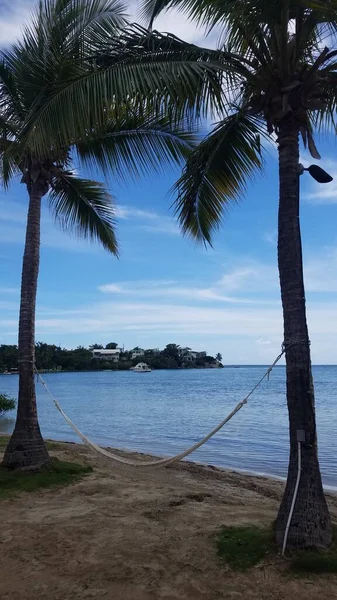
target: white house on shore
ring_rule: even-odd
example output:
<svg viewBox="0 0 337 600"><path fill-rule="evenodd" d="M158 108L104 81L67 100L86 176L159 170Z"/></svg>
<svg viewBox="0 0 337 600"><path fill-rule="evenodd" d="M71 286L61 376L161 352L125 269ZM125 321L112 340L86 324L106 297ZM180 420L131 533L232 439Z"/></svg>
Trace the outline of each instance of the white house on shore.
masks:
<svg viewBox="0 0 337 600"><path fill-rule="evenodd" d="M92 350L92 355L94 359L95 359L114 362L118 362L120 358L121 349L119 348L115 348L117 349L96 349Z"/></svg>
<svg viewBox="0 0 337 600"><path fill-rule="evenodd" d="M203 358L207 355L206 351L199 352L195 351L188 347L184 347L186 348L179 348L178 352L180 356L184 361L189 362L193 362L199 358Z"/></svg>
<svg viewBox="0 0 337 600"><path fill-rule="evenodd" d="M144 356L145 352L144 349L139 348L137 347L132 351L132 355L131 357L132 359Z"/></svg>

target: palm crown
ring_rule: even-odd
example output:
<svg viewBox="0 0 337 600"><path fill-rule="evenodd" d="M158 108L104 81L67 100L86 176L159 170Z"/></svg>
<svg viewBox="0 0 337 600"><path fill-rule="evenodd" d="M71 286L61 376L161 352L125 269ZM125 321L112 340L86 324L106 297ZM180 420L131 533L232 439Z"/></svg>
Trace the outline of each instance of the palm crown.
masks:
<svg viewBox="0 0 337 600"><path fill-rule="evenodd" d="M168 118L144 105L142 96L135 100L128 93L125 70L130 72L133 63L120 60L125 46L120 34L120 27L125 23L121 5L114 0L84 2L77 0L55 0L41 4L32 25L24 31L24 39L0 55L0 176L6 186L18 173L27 185L41 177L45 182L44 194L50 189L48 198L51 209L64 226L74 228L81 235L98 240L110 251L117 253L112 199L103 185L77 176L72 168L74 158L81 165L96 165L105 171L110 170L115 177L124 177L126 167L130 175L180 161L190 148L193 138L184 128L184 117L181 113L181 123L170 127ZM119 37L118 50L99 66L97 56L100 39ZM123 103L115 98L120 95L129 99ZM150 78L148 86L155 85Z"/></svg>
<svg viewBox="0 0 337 600"><path fill-rule="evenodd" d="M163 8L179 6L200 23L212 28L216 26L220 29L221 50L224 56L222 119L190 156L176 188L176 208L183 230L198 238L210 242L212 230L216 229L227 204L241 194L250 175L262 166L263 138L273 134L278 135L279 125L285 117L292 116L294 125L300 133L304 144L316 160L320 158L313 136L314 132L335 122L337 73L336 48L337 5L333 2L325 3L318 1L283 1L265 2L258 0L243 2L239 0L170 0L147 0L143 11L152 21Z"/></svg>

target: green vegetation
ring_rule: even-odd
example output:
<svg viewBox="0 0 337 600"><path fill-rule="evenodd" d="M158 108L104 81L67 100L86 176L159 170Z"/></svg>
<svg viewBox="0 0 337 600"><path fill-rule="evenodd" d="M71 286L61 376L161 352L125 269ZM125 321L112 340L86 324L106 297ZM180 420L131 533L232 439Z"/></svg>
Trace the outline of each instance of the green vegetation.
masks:
<svg viewBox="0 0 337 600"><path fill-rule="evenodd" d="M230 567L235 570L245 570L250 568L264 560L267 555L276 557L280 556L279 549L276 545L271 528L260 527L252 525L247 525L243 526L223 527L222 528L216 539L216 543L218 555L225 560ZM306 575L311 574L337 573L337 526L333 527L334 536L332 545L326 550L322 550L310 549L298 552L292 551L290 555L289 568L293 572Z"/></svg>
<svg viewBox="0 0 337 600"><path fill-rule="evenodd" d="M61 486L69 484L92 472L91 466L85 466L63 461L53 458L50 465L35 472L23 471L0 469L0 499L6 498L21 492L34 492L36 489L57 486ZM6 443L9 441L6 437Z"/></svg>
<svg viewBox="0 0 337 600"><path fill-rule="evenodd" d="M4 415L6 412L14 410L16 406L16 401L5 393L1 394L0 395L0 417Z"/></svg>
<svg viewBox="0 0 337 600"><path fill-rule="evenodd" d="M144 361L151 367L155 369L202 368L213 366L222 366L219 362L220 353L216 358L203 353L193 358L188 355L188 349L182 349L176 344L168 344L164 350L152 349L143 350L145 354L132 359L132 351L121 351L120 360L116 363L106 360L93 359L92 350L104 348L99 344L92 344L89 348L79 347L68 350L55 345L50 345L39 341L36 345L36 361L37 369L41 371L82 371L114 369L119 370L128 370L139 362ZM14 345L0 345L0 372L9 371L16 368L18 363L18 347ZM108 349L113 349L117 347L117 343L111 342L104 347Z"/></svg>
<svg viewBox="0 0 337 600"><path fill-rule="evenodd" d="M310 549L299 553L293 556L291 560L290 567L291 570L299 574L314 574L337 573L337 526L333 524L333 541L331 546L326 550L320 550Z"/></svg>
<svg viewBox="0 0 337 600"><path fill-rule="evenodd" d="M226 559L226 562L234 569L241 570L245 570L257 564L264 559L268 552L274 550L274 543L271 529L261 528L251 525L236 527L223 527L216 540L218 555Z"/></svg>
<svg viewBox="0 0 337 600"><path fill-rule="evenodd" d="M332 573L337 573L337 549L333 552L330 550L320 553L317 551L308 551L297 556L292 560L290 566L291 570L295 572L308 574L309 573L315 574Z"/></svg>

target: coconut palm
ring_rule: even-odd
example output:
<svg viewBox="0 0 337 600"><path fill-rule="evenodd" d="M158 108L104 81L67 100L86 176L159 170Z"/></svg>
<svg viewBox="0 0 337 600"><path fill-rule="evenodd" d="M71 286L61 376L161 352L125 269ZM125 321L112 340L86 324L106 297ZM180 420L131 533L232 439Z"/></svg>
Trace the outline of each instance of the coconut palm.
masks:
<svg viewBox="0 0 337 600"><path fill-rule="evenodd" d="M117 255L117 244L114 227L113 201L104 185L78 176L74 166L93 165L122 178L180 161L191 146L192 136L178 125L170 127L158 100L157 90L162 66L155 64L152 55L140 65L129 51L124 52L120 29L125 23L123 6L116 0L47 0L41 2L31 24L25 31L22 40L0 54L0 177L6 188L14 178L19 177L27 192L28 212L22 275L19 327L19 393L16 425L2 463L9 468L27 467L35 468L48 463L49 457L41 436L37 415L34 376L35 346L35 310L40 254L40 224L41 202L44 198L61 226L85 238L99 241L108 252ZM200 87L200 98L204 95L207 84L202 65L188 66L180 59L172 71L172 82L176 73L181 83L187 76L196 88ZM192 92L187 100L182 99L178 117L183 119L190 110L198 110L198 97ZM108 59L100 60L100 47L115 36L119 39ZM151 110L151 101L143 102L146 95L157 103L158 111ZM164 62L166 77L168 69Z"/></svg>
<svg viewBox="0 0 337 600"><path fill-rule="evenodd" d="M184 233L209 243L214 230L218 229L223 214L231 202L241 196L250 177L263 166L263 139L271 135L277 144L279 165L278 261L284 322L284 345L286 361L287 399L290 427L290 454L287 484L276 522L276 538L282 545L295 491L299 459L301 454L301 475L288 537L289 546L328 546L332 538L331 522L323 492L317 450L314 393L306 312L299 213L299 145L300 141L316 160L320 158L313 135L322 128L335 130L337 92L336 32L337 24L337 3L297 0L245 0L145 0L144 11L151 22L163 8L179 7L196 20L210 29L217 27L220 33L220 48L225 54L228 63L228 50L242 66L237 70L234 62L229 72L225 66L224 81L228 80L223 92L225 107L220 121L188 158L181 177L177 183L175 209Z"/></svg>

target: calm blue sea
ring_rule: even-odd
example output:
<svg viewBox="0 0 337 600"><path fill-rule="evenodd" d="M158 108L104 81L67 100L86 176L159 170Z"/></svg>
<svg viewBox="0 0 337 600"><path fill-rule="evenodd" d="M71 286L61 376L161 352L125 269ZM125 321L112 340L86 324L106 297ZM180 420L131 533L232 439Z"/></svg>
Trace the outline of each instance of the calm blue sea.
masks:
<svg viewBox="0 0 337 600"><path fill-rule="evenodd" d="M48 374L43 376L55 397L59 400L65 411L81 430L90 438L101 445L162 455L176 454L205 436L248 392L262 375L266 368L245 366L239 368L231 367L219 370L166 370L143 374L128 372L104 372ZM288 421L285 394L285 367L276 367L269 381L265 381L242 410L215 437L188 458L199 462L234 469L281 477L286 477L288 457ZM314 371L320 464L325 485L337 487L337 366L315 366ZM42 432L45 437L61 440L77 441L76 436L55 408L40 384L38 390L38 408ZM18 376L0 376L0 391L13 395L17 394ZM14 413L0 420L0 432L11 432L14 424Z"/></svg>

